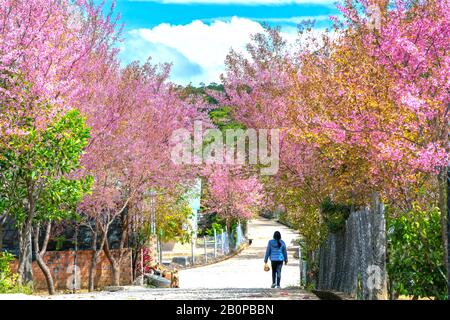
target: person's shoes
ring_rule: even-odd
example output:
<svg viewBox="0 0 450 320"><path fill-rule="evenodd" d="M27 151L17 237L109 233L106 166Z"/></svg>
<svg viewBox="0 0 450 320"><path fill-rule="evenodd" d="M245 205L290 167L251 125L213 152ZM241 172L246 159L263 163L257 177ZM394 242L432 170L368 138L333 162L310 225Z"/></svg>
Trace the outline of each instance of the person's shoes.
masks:
<svg viewBox="0 0 450 320"><path fill-rule="evenodd" d="M277 286L274 288L281 289L281 287L279 286Z"/></svg>
<svg viewBox="0 0 450 320"><path fill-rule="evenodd" d="M272 284L271 288L276 288L276 285L274 284Z"/></svg>

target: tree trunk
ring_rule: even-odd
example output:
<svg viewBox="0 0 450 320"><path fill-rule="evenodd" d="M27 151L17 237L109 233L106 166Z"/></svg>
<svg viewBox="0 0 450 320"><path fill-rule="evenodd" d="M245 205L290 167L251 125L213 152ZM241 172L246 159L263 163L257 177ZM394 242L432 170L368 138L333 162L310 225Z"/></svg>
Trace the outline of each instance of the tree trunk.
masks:
<svg viewBox="0 0 450 320"><path fill-rule="evenodd" d="M113 276L113 286L120 286L120 281L121 265L122 263L125 244L127 238L127 234L129 223L129 217L127 212L125 215L122 215L121 232L121 237L119 245L119 254L116 260L110 250L108 241L105 242L104 249L106 255L111 265Z"/></svg>
<svg viewBox="0 0 450 320"><path fill-rule="evenodd" d="M32 258L32 227L33 219L35 216L35 207L34 190L34 186L31 181L27 180L27 215L24 222L20 225L19 232L19 266L18 270L19 276L19 284L24 285L33 286Z"/></svg>
<svg viewBox="0 0 450 320"><path fill-rule="evenodd" d="M137 277L137 267L139 255L140 250L138 245L132 249L132 269L133 281L135 281Z"/></svg>
<svg viewBox="0 0 450 320"><path fill-rule="evenodd" d="M31 219L27 219L24 224L19 231L19 268L18 266L19 279L18 280L20 285L26 285L33 286L32 259L32 228Z"/></svg>
<svg viewBox="0 0 450 320"><path fill-rule="evenodd" d="M98 258L97 247L98 227L96 222L96 225L95 230L91 228L92 234L92 246L93 254L91 259L91 263L89 271L88 290L90 292L94 291L94 281L97 262Z"/></svg>
<svg viewBox="0 0 450 320"><path fill-rule="evenodd" d="M96 246L97 242L97 240L94 241L93 250L94 248L94 253L91 261L91 265L89 277L89 290L90 292L94 291L94 286L96 270L96 266L98 261L98 258L104 246L105 242L107 238L107 232L101 232L101 239L100 244L98 247ZM96 231L94 235L95 239L97 238L98 230L96 226Z"/></svg>
<svg viewBox="0 0 450 320"><path fill-rule="evenodd" d="M309 250L308 250L306 254L307 258L306 260L307 262L307 266L309 266L309 270L307 270L306 275L306 284L307 286L312 284L315 283L315 278L316 278L314 274L315 272L312 267L314 266L313 256L313 252ZM317 284L314 288L318 288Z"/></svg>
<svg viewBox="0 0 450 320"><path fill-rule="evenodd" d="M120 284L120 265L122 258L122 251L120 247L120 251L118 259L116 259L110 251L108 241L106 241L104 245L104 251L110 263L112 270L113 279L112 280L112 285L115 286L119 286Z"/></svg>
<svg viewBox="0 0 450 320"><path fill-rule="evenodd" d="M36 254L36 260L39 266L45 277L47 283L48 291L50 295L55 295L55 289L53 279L50 270L45 262L43 258L45 254L47 249L47 245L50 237L51 229L51 222L48 222L46 228L45 233L45 237L43 242L42 249L39 249L39 238L40 224L36 224L35 231L34 243Z"/></svg>
<svg viewBox="0 0 450 320"><path fill-rule="evenodd" d="M113 286L120 286L120 264L114 263L112 264L113 280Z"/></svg>
<svg viewBox="0 0 450 320"><path fill-rule="evenodd" d="M95 291L94 290L94 282L96 267L98 259L99 251L95 250L94 249L93 255L91 260L91 264L89 272L88 291L91 292Z"/></svg>

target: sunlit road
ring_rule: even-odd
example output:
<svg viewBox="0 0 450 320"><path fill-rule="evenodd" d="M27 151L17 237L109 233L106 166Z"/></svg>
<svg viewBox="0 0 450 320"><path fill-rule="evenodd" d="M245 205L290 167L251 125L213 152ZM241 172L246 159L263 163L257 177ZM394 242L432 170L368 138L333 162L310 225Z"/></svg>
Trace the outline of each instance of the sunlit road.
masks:
<svg viewBox="0 0 450 320"><path fill-rule="evenodd" d="M180 288L270 288L271 284L271 272L264 272L263 268L264 264L263 260L267 244L272 237L275 231L280 231L283 239L288 247L289 261L288 265L283 265L281 283L281 287L294 286L298 286L299 282L299 267L298 260L293 258L294 248L292 248L291 241L297 238L298 234L294 231L283 225L263 218L259 218L249 222L248 230L248 237L253 240L252 245L243 251L238 255L219 263L207 266L183 270L180 271Z"/></svg>
<svg viewBox="0 0 450 320"><path fill-rule="evenodd" d="M297 238L297 234L292 230L280 224L261 218L249 222L248 238L253 239L252 245L237 255L225 261L207 266L180 270L180 288L172 289L153 289L136 286L124 286L121 291L111 292L105 291L88 293L72 294L65 294L52 296L0 295L0 300L6 299L71 300L185 300L208 300L212 299L231 300L247 299L258 300L262 299L303 300L314 300L319 298L313 294L296 288L286 288L299 285L299 261L293 258L294 249L290 242ZM282 289L270 289L271 281L271 272L263 272L263 260L266 247L268 241L276 230L280 231L288 247L289 263L283 266L281 284Z"/></svg>

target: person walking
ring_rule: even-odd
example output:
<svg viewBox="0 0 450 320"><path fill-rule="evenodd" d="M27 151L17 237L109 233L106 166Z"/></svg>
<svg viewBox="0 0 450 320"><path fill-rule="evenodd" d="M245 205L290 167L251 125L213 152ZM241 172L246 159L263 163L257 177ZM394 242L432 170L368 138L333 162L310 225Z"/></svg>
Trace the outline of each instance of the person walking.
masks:
<svg viewBox="0 0 450 320"><path fill-rule="evenodd" d="M269 257L271 261L272 273L272 288L280 288L281 273L283 262L288 263L288 258L287 254L286 245L282 239L281 241L281 235L279 231L276 231L273 236L273 239L269 241L267 246L266 253L264 258L264 262L266 265Z"/></svg>

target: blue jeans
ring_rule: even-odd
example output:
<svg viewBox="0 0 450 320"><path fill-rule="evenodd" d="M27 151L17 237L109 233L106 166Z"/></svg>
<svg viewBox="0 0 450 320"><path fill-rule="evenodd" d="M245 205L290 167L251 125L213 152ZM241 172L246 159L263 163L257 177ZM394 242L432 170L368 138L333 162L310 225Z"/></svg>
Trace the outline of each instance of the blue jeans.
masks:
<svg viewBox="0 0 450 320"><path fill-rule="evenodd" d="M272 284L275 284L276 286L280 286L281 274L282 267L283 263L283 261L271 261L272 273Z"/></svg>

